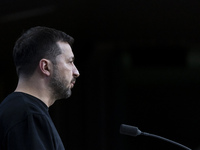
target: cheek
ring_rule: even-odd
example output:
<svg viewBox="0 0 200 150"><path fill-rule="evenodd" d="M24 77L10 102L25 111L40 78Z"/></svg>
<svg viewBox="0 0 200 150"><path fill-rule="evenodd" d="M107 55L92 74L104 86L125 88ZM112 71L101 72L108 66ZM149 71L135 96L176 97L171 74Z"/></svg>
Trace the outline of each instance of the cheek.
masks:
<svg viewBox="0 0 200 150"><path fill-rule="evenodd" d="M68 81L72 80L73 76L73 74L72 67L70 65L64 64L66 65L61 65L63 66L58 69L62 72L62 75L63 79L70 80Z"/></svg>
<svg viewBox="0 0 200 150"><path fill-rule="evenodd" d="M70 70L66 70L64 74L65 78L68 80L72 80L73 76L72 75L72 71Z"/></svg>

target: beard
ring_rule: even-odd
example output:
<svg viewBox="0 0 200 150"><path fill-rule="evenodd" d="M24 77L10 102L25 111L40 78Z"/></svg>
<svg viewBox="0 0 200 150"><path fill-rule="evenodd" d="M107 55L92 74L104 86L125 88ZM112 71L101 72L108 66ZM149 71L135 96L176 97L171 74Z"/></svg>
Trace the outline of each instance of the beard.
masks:
<svg viewBox="0 0 200 150"><path fill-rule="evenodd" d="M63 78L59 75L59 72L56 65L54 65L54 71L52 76L50 80L50 87L52 91L52 96L53 96L55 100L61 99L65 99L71 96L71 88L67 87L70 83L69 81Z"/></svg>

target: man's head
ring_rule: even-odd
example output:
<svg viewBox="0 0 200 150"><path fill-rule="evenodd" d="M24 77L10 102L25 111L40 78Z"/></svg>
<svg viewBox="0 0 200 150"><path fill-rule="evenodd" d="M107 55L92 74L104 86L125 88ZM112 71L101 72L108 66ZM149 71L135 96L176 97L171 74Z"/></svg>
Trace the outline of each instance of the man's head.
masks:
<svg viewBox="0 0 200 150"><path fill-rule="evenodd" d="M34 27L25 32L16 42L14 47L13 54L14 61L19 78L30 78L35 72L39 67L40 72L45 75L45 67L51 67L47 75L49 79L48 85L54 94L56 99L69 97L71 93L71 88L74 86L75 78L79 76L79 72L78 71L73 63L74 57L72 51L71 46L74 40L72 37L61 31L51 28L43 27L37 26L39 27ZM45 66L46 63L50 66Z"/></svg>
<svg viewBox="0 0 200 150"><path fill-rule="evenodd" d="M65 42L66 42L71 46L73 43L74 39L70 36L61 31L56 30L51 28L43 27L37 26L39 27L34 27L25 32L16 42L13 52L14 62L16 66L17 73L19 76L21 75L26 77L31 76L37 67L40 60L40 59L45 58L50 60L55 63L55 57L61 53L61 52L57 44L58 41Z"/></svg>

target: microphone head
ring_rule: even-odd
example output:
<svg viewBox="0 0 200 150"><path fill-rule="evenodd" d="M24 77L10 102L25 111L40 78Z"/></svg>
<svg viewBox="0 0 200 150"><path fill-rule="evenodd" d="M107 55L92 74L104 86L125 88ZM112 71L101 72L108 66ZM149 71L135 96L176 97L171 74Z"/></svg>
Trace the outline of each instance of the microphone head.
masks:
<svg viewBox="0 0 200 150"><path fill-rule="evenodd" d="M137 136L141 134L142 132L136 127L128 125L122 124L121 123L120 129L120 133L123 134L133 136Z"/></svg>

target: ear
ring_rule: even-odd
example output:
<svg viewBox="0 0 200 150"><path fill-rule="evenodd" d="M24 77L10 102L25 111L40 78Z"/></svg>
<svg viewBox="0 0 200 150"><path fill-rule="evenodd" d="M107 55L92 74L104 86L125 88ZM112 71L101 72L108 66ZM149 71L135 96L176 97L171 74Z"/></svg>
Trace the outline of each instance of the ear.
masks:
<svg viewBox="0 0 200 150"><path fill-rule="evenodd" d="M46 59L41 59L39 63L39 67L41 72L42 73L47 76L50 76L51 72L50 73L51 69L51 65L52 65L50 61Z"/></svg>

